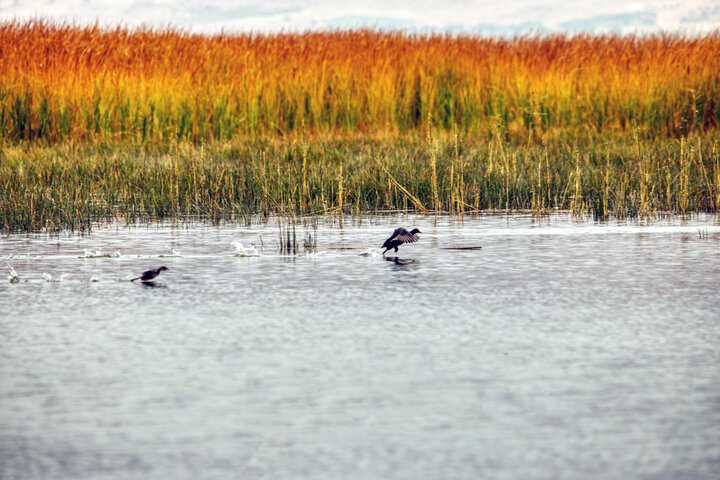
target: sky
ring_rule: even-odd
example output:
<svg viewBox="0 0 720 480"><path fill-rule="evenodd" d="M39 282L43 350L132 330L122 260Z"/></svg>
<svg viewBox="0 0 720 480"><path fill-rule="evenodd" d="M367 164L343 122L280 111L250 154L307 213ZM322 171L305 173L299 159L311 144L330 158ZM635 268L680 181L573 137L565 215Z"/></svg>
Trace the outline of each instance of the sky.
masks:
<svg viewBox="0 0 720 480"><path fill-rule="evenodd" d="M556 32L600 32L639 33L664 31L694 34L720 29L720 0L450 0L440 1L418 0L304 0L144 0L130 1L108 0L0 0L0 20L42 18L85 24L98 22L102 25L148 25L162 27L172 26L203 33L242 31L264 32L322 30L342 28L364 27L421 32L434 31L460 33L505 35Z"/></svg>

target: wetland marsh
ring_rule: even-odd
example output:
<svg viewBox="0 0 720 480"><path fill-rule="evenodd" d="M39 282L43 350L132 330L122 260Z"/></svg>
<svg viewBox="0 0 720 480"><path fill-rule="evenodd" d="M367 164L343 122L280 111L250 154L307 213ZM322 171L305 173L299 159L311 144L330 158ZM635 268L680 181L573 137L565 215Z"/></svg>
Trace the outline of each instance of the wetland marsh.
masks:
<svg viewBox="0 0 720 480"><path fill-rule="evenodd" d="M37 19L0 22L0 257L4 270L0 292L0 478L5 479L439 479L716 479L720 463L720 255L720 75L720 34L574 35L542 34L510 38L362 30L266 34L194 34L176 29L82 26ZM379 246L396 227L420 228L420 240L383 257ZM152 282L131 282L145 270L167 266Z"/></svg>

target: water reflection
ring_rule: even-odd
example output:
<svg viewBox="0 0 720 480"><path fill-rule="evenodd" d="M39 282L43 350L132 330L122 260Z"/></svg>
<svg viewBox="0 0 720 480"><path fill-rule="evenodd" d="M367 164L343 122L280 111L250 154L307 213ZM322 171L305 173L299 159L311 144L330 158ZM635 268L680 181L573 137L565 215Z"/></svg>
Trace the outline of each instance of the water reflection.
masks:
<svg viewBox="0 0 720 480"><path fill-rule="evenodd" d="M414 259L407 259L409 258L404 259L397 257L390 257L384 256L384 260L391 262L397 267L400 267L409 271L410 267L415 267L419 265L421 261Z"/></svg>

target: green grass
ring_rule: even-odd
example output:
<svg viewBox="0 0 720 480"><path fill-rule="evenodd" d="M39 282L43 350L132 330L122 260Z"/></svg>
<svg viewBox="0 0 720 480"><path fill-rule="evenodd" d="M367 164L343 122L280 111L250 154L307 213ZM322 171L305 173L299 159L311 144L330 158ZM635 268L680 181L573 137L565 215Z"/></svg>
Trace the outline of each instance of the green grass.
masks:
<svg viewBox="0 0 720 480"><path fill-rule="evenodd" d="M510 143L500 129L492 138L463 138L450 134L420 136L415 134L385 138L299 138L292 140L264 139L197 145L186 143L172 145L76 144L41 146L36 143L6 144L0 148L0 228L5 232L87 230L98 222L149 222L165 220L239 221L258 213L290 216L339 213L350 214L395 210L440 211L458 214L480 211L524 210L542 214L559 208L598 217L652 215L662 212L717 212L720 204L720 139L717 135L647 141L634 134L553 141L547 145L532 140Z"/></svg>

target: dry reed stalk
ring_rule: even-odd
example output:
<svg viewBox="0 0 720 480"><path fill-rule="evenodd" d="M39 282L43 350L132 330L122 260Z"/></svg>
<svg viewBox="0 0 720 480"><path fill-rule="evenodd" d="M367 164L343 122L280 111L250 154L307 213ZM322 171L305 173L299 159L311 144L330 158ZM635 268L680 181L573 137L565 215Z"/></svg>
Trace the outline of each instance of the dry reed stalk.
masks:
<svg viewBox="0 0 720 480"><path fill-rule="evenodd" d="M430 178L432 190L433 210L436 212L440 211L440 203L437 176L437 159L434 142L433 143L432 131L431 114L428 112L427 119L427 146L430 157L431 176Z"/></svg>
<svg viewBox="0 0 720 480"><path fill-rule="evenodd" d="M375 159L376 162L383 170L388 176L388 179L408 197L412 202L415 207L423 213L429 213L427 209L423 205L420 201L405 188L393 177L385 166L377 159Z"/></svg>

